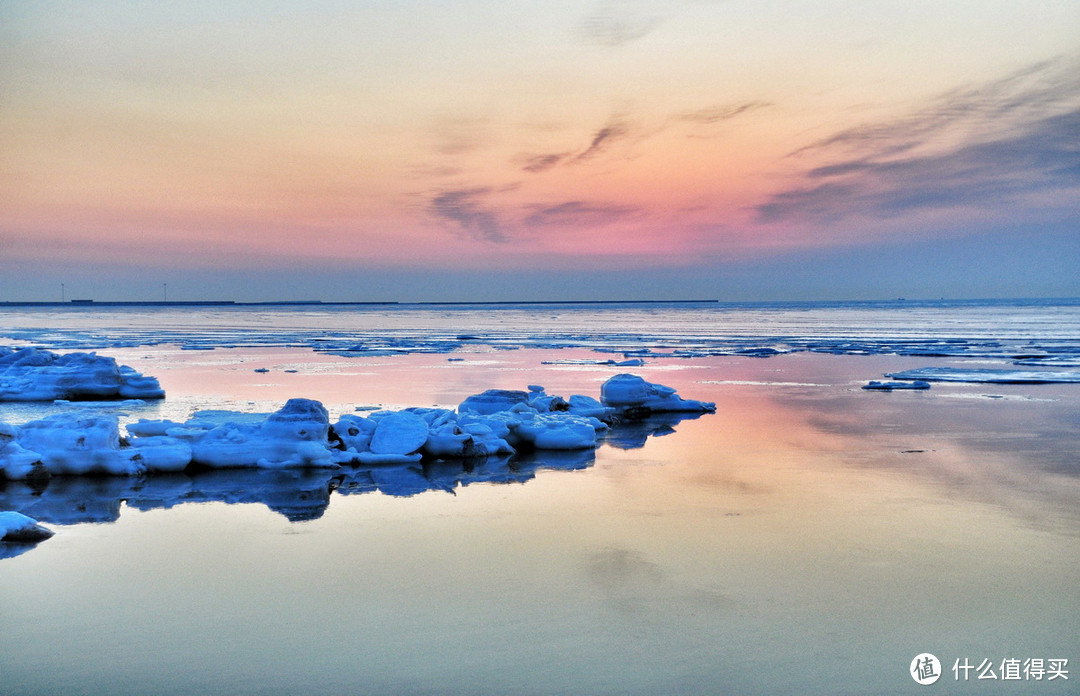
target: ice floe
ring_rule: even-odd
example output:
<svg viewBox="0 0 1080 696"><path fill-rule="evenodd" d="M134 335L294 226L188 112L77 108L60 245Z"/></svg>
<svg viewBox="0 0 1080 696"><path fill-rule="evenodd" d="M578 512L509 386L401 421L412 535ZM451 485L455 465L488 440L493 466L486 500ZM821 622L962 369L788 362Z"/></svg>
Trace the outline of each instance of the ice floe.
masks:
<svg viewBox="0 0 1080 696"><path fill-rule="evenodd" d="M904 381L876 381L872 380L861 388L868 390L888 391L897 390L925 390L930 388L930 383L922 380Z"/></svg>
<svg viewBox="0 0 1080 696"><path fill-rule="evenodd" d="M624 413L631 412L643 415L664 412L715 412L715 403L690 400L681 398L673 388L648 382L638 376L624 373L613 376L604 383L601 390L601 400L604 404Z"/></svg>
<svg viewBox="0 0 1080 696"><path fill-rule="evenodd" d="M1080 372L1072 371L1007 370L1003 369L938 367L927 367L886 374L885 376L897 380L919 380L929 382L956 382L1010 384L1075 383L1080 383Z"/></svg>
<svg viewBox="0 0 1080 696"><path fill-rule="evenodd" d="M27 543L37 543L53 536L53 532L41 526L38 521L21 513L13 511L2 511L0 515L0 542Z"/></svg>
<svg viewBox="0 0 1080 696"><path fill-rule="evenodd" d="M149 472L179 472L193 465L210 468L297 469L408 464L427 458L481 458L538 450L567 451L596 449L615 419L638 419L657 413L707 413L715 410L715 404L684 399L671 388L626 373L612 377L601 387L601 401L580 394L566 398L547 394L543 387L531 384L527 391L491 390L466 398L457 409L421 408L343 415L332 425L326 408L320 402L296 397L272 414L250 414L228 411L197 411L186 422L141 419L126 426L127 437L121 438L117 416L87 410L56 414L18 426L0 423L0 477L14 480L47 478L52 475L91 474L137 475Z"/></svg>
<svg viewBox="0 0 1080 696"><path fill-rule="evenodd" d="M127 366L118 365L115 359L91 353L71 353L60 355L47 350L30 347L19 349L0 347L0 401L102 400L109 399L159 399L165 396L156 378L144 375Z"/></svg>

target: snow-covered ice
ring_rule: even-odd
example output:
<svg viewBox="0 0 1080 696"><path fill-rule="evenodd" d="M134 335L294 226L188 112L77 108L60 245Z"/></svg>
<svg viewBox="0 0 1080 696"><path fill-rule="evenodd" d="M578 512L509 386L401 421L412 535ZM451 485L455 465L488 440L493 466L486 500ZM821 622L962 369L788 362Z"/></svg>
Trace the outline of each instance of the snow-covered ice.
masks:
<svg viewBox="0 0 1080 696"><path fill-rule="evenodd" d="M164 392L155 378L144 375L127 366L118 365L115 359L91 353L76 352L60 355L47 350L30 347L19 349L0 347L0 401L102 400L111 399L164 399Z"/></svg>
<svg viewBox="0 0 1080 696"><path fill-rule="evenodd" d="M17 427L16 444L27 451L36 453L37 460L48 474L98 474L131 475L143 473L148 470L138 449L120 446L118 419L116 415L105 415L90 411L56 414ZM34 471L19 467L17 461L9 462L0 451L0 467L7 478L25 478ZM26 460L26 455L16 453L14 459Z"/></svg>
<svg viewBox="0 0 1080 696"><path fill-rule="evenodd" d="M49 538L53 536L53 532L43 527L34 519L18 512L12 511L1 511L0 516L0 542L27 543L36 543Z"/></svg>
<svg viewBox="0 0 1080 696"><path fill-rule="evenodd" d="M227 421L205 430L200 429L196 421L187 423L185 428L166 431L166 435L190 444L192 452L192 463L215 468L243 467L276 468L331 467L335 466L327 445L329 425L328 413L321 403L306 399L290 399L282 409L268 416L261 422Z"/></svg>
<svg viewBox="0 0 1080 696"><path fill-rule="evenodd" d="M677 394L675 389L661 384L650 383L638 376L624 373L612 377L603 384L601 391L601 401L606 405L612 407L621 412L633 412L647 415L651 413L674 412L715 412L715 403L697 401L684 399Z"/></svg>
<svg viewBox="0 0 1080 696"><path fill-rule="evenodd" d="M532 450L570 451L596 449L617 417L631 420L662 412L706 413L715 410L714 404L683 399L671 388L623 373L608 380L601 389L604 402L580 394L565 398L547 393L542 386L530 384L527 391L490 390L466 398L457 409L411 408L398 411L376 411L365 416L348 412L331 425L328 411L318 400L291 398L280 410L269 414L248 414L230 411L196 411L186 422L141 419L126 426L128 436L121 439L118 416L87 410L56 414L18 426L0 423L0 476L16 480L55 475L101 473L121 475L181 471L192 465L213 468L301 469L408 464L427 458L475 458L509 455Z"/></svg>

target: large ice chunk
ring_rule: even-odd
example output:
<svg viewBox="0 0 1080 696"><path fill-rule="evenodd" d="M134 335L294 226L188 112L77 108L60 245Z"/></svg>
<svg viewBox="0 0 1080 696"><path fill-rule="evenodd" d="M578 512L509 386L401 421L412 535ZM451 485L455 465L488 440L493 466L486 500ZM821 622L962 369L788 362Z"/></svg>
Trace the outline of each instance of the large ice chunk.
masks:
<svg viewBox="0 0 1080 696"><path fill-rule="evenodd" d="M676 392L674 388L645 381L641 376L623 373L613 376L601 386L601 399L603 404L615 408L620 412L632 416L661 412L715 412L715 403L683 399Z"/></svg>
<svg viewBox="0 0 1080 696"><path fill-rule="evenodd" d="M283 408L267 417L261 423L239 422L225 422L207 431L172 429L168 431L169 435L191 441L193 463L219 468L240 467L275 468L310 467L335 467L328 445L329 418L325 407L317 401L306 399L290 399Z"/></svg>
<svg viewBox="0 0 1080 696"><path fill-rule="evenodd" d="M118 419L115 415L103 415L91 412L59 413L17 427L17 442L22 447L37 453L44 468L50 474L96 474L136 475L147 471L138 450L120 447ZM9 471L4 472L10 478L17 478Z"/></svg>
<svg viewBox="0 0 1080 696"><path fill-rule="evenodd" d="M15 480L22 480L34 478L48 478L51 474L45 469L40 453L23 448L17 441L18 432L15 427L7 423L0 422L0 477Z"/></svg>
<svg viewBox="0 0 1080 696"><path fill-rule="evenodd" d="M0 401L49 401L61 399L67 400L158 399L164 397L164 392L155 378L143 375L130 367L117 365L115 359L91 353L71 353L62 355L30 347L17 350L0 347Z"/></svg>
<svg viewBox="0 0 1080 696"><path fill-rule="evenodd" d="M371 439L370 446L371 452L375 454L392 455L408 455L416 453L422 448L428 437L428 424L420 415L406 411L389 414L379 419Z"/></svg>
<svg viewBox="0 0 1080 696"><path fill-rule="evenodd" d="M473 413L483 415L509 410L518 405L528 405L530 396L528 392L522 391L498 389L490 389L481 393L467 397L457 408L460 413Z"/></svg>

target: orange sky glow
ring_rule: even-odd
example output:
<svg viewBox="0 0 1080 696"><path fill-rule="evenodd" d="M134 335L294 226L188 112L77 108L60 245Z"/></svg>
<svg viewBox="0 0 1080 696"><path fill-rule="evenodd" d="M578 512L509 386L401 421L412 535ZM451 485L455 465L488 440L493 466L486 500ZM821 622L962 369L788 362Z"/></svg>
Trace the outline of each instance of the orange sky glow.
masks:
<svg viewBox="0 0 1080 696"><path fill-rule="evenodd" d="M698 277L807 252L842 252L1004 235L1015 244L1033 239L1042 257L1075 255L1080 187L1077 153L1062 142L1080 121L1080 6L1070 3L771 3L631 0L624 3L390 3L355 7L328 1L311 3L186 3L176 6L124 6L95 1L0 5L0 255L0 299L32 299L45 290L26 287L30 264L39 278L89 277L95 264L107 263L119 290L126 273L172 268L254 270L329 263L336 269L485 269L692 268ZM761 269L762 295L781 293L780 268ZM1060 277L1031 291L1069 294L1080 288Z"/></svg>

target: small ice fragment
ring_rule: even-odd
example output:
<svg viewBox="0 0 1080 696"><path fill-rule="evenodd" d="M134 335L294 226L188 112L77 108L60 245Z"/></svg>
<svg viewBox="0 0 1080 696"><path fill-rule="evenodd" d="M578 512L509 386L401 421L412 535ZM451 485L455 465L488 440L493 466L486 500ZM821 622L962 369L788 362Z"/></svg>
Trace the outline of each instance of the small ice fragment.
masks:
<svg viewBox="0 0 1080 696"><path fill-rule="evenodd" d="M925 390L930 388L930 382L919 380L915 380L910 382L896 381L871 381L861 388L868 390L888 391L897 390Z"/></svg>
<svg viewBox="0 0 1080 696"><path fill-rule="evenodd" d="M38 524L37 520L20 513L12 511L0 512L0 542L6 542L30 544L36 543L52 537L54 533L50 530Z"/></svg>

